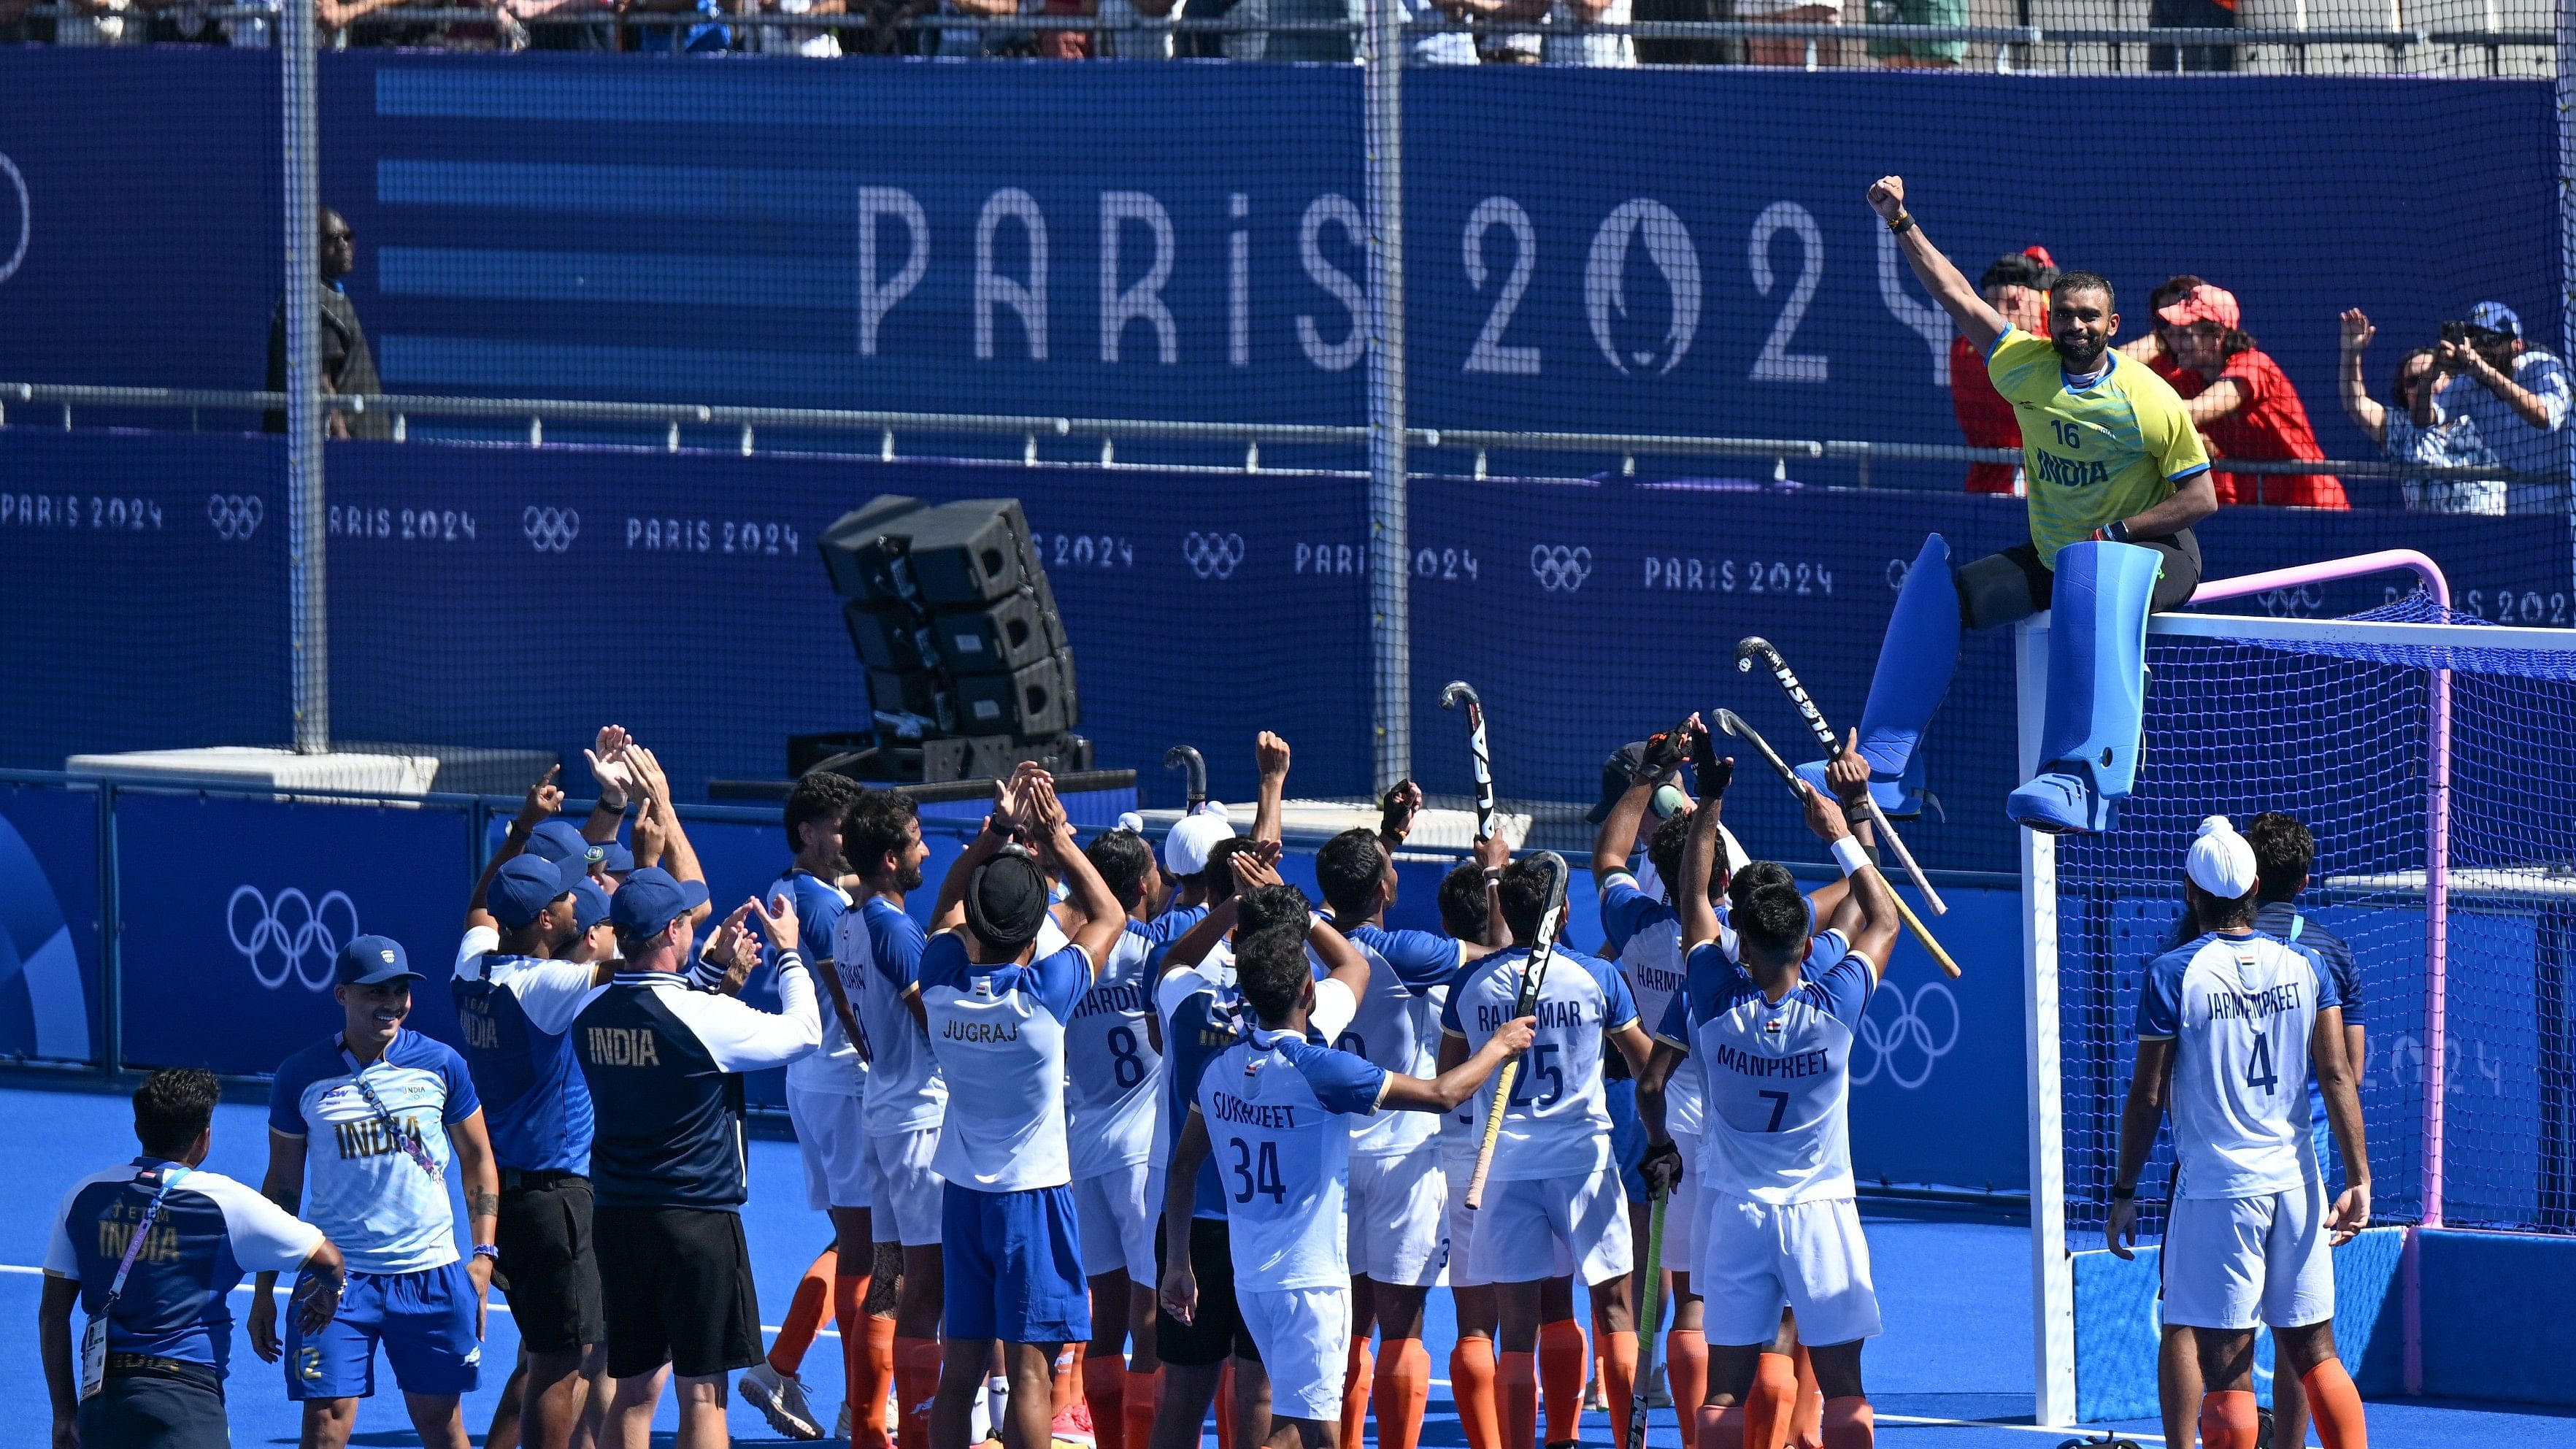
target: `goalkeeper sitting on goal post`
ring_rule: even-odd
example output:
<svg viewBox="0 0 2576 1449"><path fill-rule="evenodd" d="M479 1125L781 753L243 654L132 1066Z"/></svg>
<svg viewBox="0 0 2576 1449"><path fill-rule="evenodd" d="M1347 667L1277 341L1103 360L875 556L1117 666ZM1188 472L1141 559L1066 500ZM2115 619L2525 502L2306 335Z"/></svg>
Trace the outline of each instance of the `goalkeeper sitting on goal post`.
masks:
<svg viewBox="0 0 2576 1449"><path fill-rule="evenodd" d="M2052 608L2049 696L2038 776L2011 793L2006 814L2028 828L2056 833L2108 830L2134 779L2142 719L2145 616L2186 602L2200 581L2201 557L2190 527L2217 508L2208 455L2178 396L2162 378L2110 349L2119 321L2110 282L2091 272L2064 272L2051 293L2048 339L2010 325L1928 240L1908 209L1903 179L1888 175L1869 187L1868 202L1893 232L1914 273L1985 359L1995 386L2021 417L2028 484L2029 541L1953 569L1943 537L1930 535L1900 590L1861 720L1860 752L1872 767L1872 793L1890 815L1919 811L1923 774L1916 750L1956 666L1961 626L1989 630ZM1804 767L1812 785L1824 784L1819 763Z"/></svg>

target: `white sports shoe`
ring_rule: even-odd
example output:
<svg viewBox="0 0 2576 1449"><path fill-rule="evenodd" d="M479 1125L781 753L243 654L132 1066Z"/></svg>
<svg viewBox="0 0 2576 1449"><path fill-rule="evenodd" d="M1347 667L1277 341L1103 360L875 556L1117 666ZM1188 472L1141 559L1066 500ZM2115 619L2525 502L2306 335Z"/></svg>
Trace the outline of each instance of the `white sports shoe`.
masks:
<svg viewBox="0 0 2576 1449"><path fill-rule="evenodd" d="M811 1409L800 1377L781 1374L765 1360L742 1372L738 1389L744 1401L756 1409L774 1430L794 1440L820 1440L824 1434Z"/></svg>

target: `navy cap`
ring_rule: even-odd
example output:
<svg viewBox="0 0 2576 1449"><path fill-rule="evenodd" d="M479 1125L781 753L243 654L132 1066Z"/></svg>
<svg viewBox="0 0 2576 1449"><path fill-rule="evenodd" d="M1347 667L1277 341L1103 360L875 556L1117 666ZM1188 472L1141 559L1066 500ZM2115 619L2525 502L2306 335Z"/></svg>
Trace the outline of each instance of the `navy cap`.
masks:
<svg viewBox="0 0 2576 1449"><path fill-rule="evenodd" d="M487 894L487 907L503 929L520 930L535 922L552 902L588 878L585 866L578 860L558 861L527 852L511 858L500 867Z"/></svg>
<svg viewBox="0 0 2576 1449"><path fill-rule="evenodd" d="M631 851L624 843L613 840L604 843L599 847L602 852L601 868L608 874L622 876L631 873L635 868L635 862Z"/></svg>
<svg viewBox="0 0 2576 1449"><path fill-rule="evenodd" d="M586 878L572 886L576 932L585 934L609 917L611 909L610 895L593 881Z"/></svg>
<svg viewBox="0 0 2576 1449"><path fill-rule="evenodd" d="M657 935L678 917L708 901L707 886L701 881L679 881L658 866L634 871L612 896L610 917L621 937L633 938Z"/></svg>
<svg viewBox="0 0 2576 1449"><path fill-rule="evenodd" d="M2490 300L2479 302L2470 309L2465 321L2472 326L2518 338L2522 336L2522 328L2517 315L2512 309L2499 302Z"/></svg>
<svg viewBox="0 0 2576 1449"><path fill-rule="evenodd" d="M335 985L375 985L419 979L420 974L409 970L406 952L397 941L385 936L363 935L354 938L341 948L336 957L333 979Z"/></svg>
<svg viewBox="0 0 2576 1449"><path fill-rule="evenodd" d="M526 847L526 852L551 861L581 859L586 871L601 864L606 856L601 845L586 840L575 826L564 820L550 820L536 826Z"/></svg>

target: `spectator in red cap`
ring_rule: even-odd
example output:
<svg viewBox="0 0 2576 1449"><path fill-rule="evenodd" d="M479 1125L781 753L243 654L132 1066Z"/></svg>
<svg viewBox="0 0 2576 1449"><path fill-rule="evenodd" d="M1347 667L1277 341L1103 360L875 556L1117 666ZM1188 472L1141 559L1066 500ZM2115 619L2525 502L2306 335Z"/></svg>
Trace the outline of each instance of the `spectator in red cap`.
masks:
<svg viewBox="0 0 2576 1449"><path fill-rule="evenodd" d="M2322 461L2324 457L2295 386L2241 326L2241 312L2234 294L2187 273L2170 279L2150 296L2158 326L2149 335L2124 346L2123 351L2147 364L2176 388L2214 457L2272 460ZM2214 483L2221 505L2250 504L2346 509L2350 506L2339 480L2327 474L2233 474L2218 472Z"/></svg>
<svg viewBox="0 0 2576 1449"><path fill-rule="evenodd" d="M1983 358L1962 335L1954 335L1950 351L1950 385L1954 411L1965 439L1972 446L2019 450L2023 444L2015 408L1996 391ZM2007 321L2036 335L2047 336L2048 295L2060 272L2044 245L1999 257L1981 276L1979 287L1984 300ZM1969 466L1965 487L1971 493L2024 496L2020 463L1976 463Z"/></svg>

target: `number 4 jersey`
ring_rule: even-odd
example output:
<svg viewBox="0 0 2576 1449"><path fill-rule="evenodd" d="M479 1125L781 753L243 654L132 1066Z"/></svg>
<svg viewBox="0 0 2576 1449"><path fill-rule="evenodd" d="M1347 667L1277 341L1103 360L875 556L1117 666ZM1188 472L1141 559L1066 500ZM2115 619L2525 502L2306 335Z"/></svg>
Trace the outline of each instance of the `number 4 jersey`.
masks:
<svg viewBox="0 0 2576 1449"><path fill-rule="evenodd" d="M1309 1041L1299 1033L1248 1028L1234 1044L1206 1059L1190 1099L1205 1121L1213 1164L1224 1192L1237 1283L1247 1290L1342 1288L1349 1282L1345 1223L1352 1116L1376 1109L1389 1074L1363 1058Z"/></svg>
<svg viewBox="0 0 2576 1449"><path fill-rule="evenodd" d="M2240 1198L2297 1190L2314 1169L2307 1098L2310 1037L2319 1013L2340 1003L2333 986L2308 950L2259 933L2240 936L2206 934L2152 961L2140 998L2136 1030L2141 1040L2175 1040L2171 1109L2180 1173L2175 1195L2188 1198Z"/></svg>

